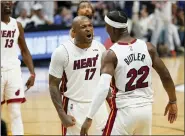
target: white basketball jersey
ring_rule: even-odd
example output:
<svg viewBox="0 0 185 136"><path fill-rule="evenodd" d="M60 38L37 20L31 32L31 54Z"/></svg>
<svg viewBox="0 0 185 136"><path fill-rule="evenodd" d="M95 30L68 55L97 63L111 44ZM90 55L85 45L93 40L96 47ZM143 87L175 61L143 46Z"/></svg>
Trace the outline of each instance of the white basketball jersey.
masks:
<svg viewBox="0 0 185 136"><path fill-rule="evenodd" d="M7 70L17 67L21 66L20 65L20 60L18 58L18 43L19 31L18 27L17 22L16 20L10 17L10 22L7 24L1 21L1 70Z"/></svg>
<svg viewBox="0 0 185 136"><path fill-rule="evenodd" d="M92 46L87 49L83 49L79 48L75 45L74 46L73 40L69 40L68 42L61 45L65 47L67 51L69 57L67 66L64 69L62 86L64 91L64 96L65 96L73 100L81 102L91 102L92 100L93 95L96 90L94 90L96 87L98 83L100 78L100 73L101 61L103 50L102 52L103 45L93 40L92 44L90 45Z"/></svg>
<svg viewBox="0 0 185 136"><path fill-rule="evenodd" d="M151 88L152 82L152 61L145 42L141 40L137 39L138 40L133 41L133 43L125 45L124 43L116 43L109 49L113 50L117 57L117 68L116 66L114 77L115 81L112 81L115 83L116 97L116 104L117 108L122 108L128 106L132 107L135 106L142 106L147 104L151 104L153 100L153 92Z"/></svg>

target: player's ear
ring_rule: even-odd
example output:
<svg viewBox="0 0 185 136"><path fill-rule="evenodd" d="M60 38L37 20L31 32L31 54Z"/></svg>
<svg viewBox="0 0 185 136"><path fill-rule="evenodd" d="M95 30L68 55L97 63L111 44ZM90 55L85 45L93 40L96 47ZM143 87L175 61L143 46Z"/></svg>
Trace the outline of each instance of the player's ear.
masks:
<svg viewBox="0 0 185 136"><path fill-rule="evenodd" d="M71 29L71 37L74 38L76 34L74 29L72 27Z"/></svg>

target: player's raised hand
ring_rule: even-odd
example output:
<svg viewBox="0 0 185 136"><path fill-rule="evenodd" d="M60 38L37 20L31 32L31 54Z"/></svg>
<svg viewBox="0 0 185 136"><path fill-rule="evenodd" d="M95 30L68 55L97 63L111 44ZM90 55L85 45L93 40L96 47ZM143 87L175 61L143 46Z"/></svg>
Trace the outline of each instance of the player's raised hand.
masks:
<svg viewBox="0 0 185 136"><path fill-rule="evenodd" d="M29 87L31 87L34 85L35 79L35 75L31 75L27 81L26 83L27 89L27 90L31 88Z"/></svg>
<svg viewBox="0 0 185 136"><path fill-rule="evenodd" d="M172 122L176 121L178 112L177 104L172 104L168 103L165 110L164 116L166 116L168 112L168 120L170 123L174 123Z"/></svg>
<svg viewBox="0 0 185 136"><path fill-rule="evenodd" d="M87 136L88 135L88 131L92 123L92 119L86 118L86 119L83 124L81 128L80 135L83 136Z"/></svg>
<svg viewBox="0 0 185 136"><path fill-rule="evenodd" d="M62 123L65 128L67 128L73 126L76 124L76 120L73 116L67 115L66 114L64 118L63 116Z"/></svg>

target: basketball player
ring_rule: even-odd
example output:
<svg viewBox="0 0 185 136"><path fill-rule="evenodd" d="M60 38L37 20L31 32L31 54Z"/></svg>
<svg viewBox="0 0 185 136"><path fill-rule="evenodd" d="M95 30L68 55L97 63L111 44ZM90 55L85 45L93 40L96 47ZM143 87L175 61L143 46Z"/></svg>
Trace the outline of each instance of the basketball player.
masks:
<svg viewBox="0 0 185 136"><path fill-rule="evenodd" d="M79 5L78 3L77 11L77 15L80 16L85 16L89 18L91 20L93 20L94 12L93 6L92 6L90 1L87 1L83 0L85 1L80 1ZM110 99L112 96L111 91L112 93L112 87L110 86L109 94L108 95L106 99L109 106L109 107L111 106ZM71 37L74 38L74 33L72 29L71 28L70 33ZM99 42L100 47L101 45L105 47L107 46L105 46L100 43Z"/></svg>
<svg viewBox="0 0 185 136"><path fill-rule="evenodd" d="M56 109L58 113L60 119L62 123L62 135L80 135L80 129L84 120L90 105L93 96L95 92L94 87L98 82L100 78L100 69L102 53L106 50L100 43L93 40L93 26L90 19L85 16L78 16L73 19L72 28L74 32L74 39L72 39L65 41L53 52L50 65L49 72L49 86L51 98ZM104 103L102 106L100 111L96 113L95 120L96 120L92 126L93 126L90 130L90 134L98 135L102 133L102 130L105 125L108 115L106 104ZM64 93L63 96L63 103L61 103L61 97L59 89L59 85L62 79L62 88Z"/></svg>
<svg viewBox="0 0 185 136"><path fill-rule="evenodd" d="M25 102L24 90L23 85L21 74L20 60L18 58L17 45L19 45L23 59L24 62L27 66L30 72L30 76L26 84L28 90L31 86L35 85L34 84L35 78L34 66L33 65L32 58L25 42L24 33L24 31L20 23L16 21L16 19L10 17L12 8L12 2L10 1L1 1L1 105L5 103L5 101L8 105L8 110L10 117L12 135L24 135L23 125L21 115L21 103Z"/></svg>
<svg viewBox="0 0 185 136"><path fill-rule="evenodd" d="M88 135L88 130L91 125L93 117L106 97L108 93L109 85L113 76L115 80L113 82L115 92L113 93L114 97L112 99L113 106L110 115L103 133L103 135L151 135L152 119L152 112L153 92L151 88L152 82L152 66L159 75L165 89L169 97L169 101L166 107L164 116L168 113L168 120L171 124L176 120L177 116L177 111L176 96L174 84L168 70L162 61L158 56L155 47L150 43L146 43L142 40L136 39L130 36L127 29L127 17L125 13L121 11L113 11L108 13L105 17L106 29L111 39L114 44L110 49L105 52L102 59L101 76L98 86L95 90L97 90L91 106L81 130L81 135Z"/></svg>

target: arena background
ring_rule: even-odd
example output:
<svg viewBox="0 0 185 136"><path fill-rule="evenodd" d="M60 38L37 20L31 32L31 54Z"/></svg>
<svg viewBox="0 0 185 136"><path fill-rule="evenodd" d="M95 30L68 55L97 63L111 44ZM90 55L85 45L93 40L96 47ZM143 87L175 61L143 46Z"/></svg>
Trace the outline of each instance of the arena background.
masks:
<svg viewBox="0 0 185 136"><path fill-rule="evenodd" d="M162 1L158 2L154 1L91 1L95 11L94 19L93 19L95 39L101 42L108 48L111 44L108 35L105 30L104 25L104 16L109 10L117 9L125 11L129 18L129 31L132 36L151 42L153 35L157 34L156 31L159 31L157 42L157 46L158 52L164 62L168 68L176 86L179 112L177 121L173 124L168 123L167 118L163 116L164 110L168 100L167 96L159 77L155 71L153 71L153 87L154 91L153 118L153 123L152 134L157 135L184 135L184 25L185 27L184 20L185 1ZM58 116L49 96L48 83L48 68L52 52L65 40L69 37L69 32L73 18L76 16L76 12L78 1L57 1L53 2L41 1L14 1L14 7L12 16L22 23L25 30L25 34L26 42L34 61L36 74L36 85L26 92L27 102L22 107L22 112L25 134L32 135L57 135L61 134L61 125ZM10 127L6 104L3 108L2 117L7 123L9 129ZM30 73L23 63L21 64L23 73L24 85ZM38 12L44 17L41 19L35 19L35 16L38 16ZM166 27L165 22L167 19L170 27ZM175 51L169 48L174 45ZM171 42L165 42L170 39ZM162 25L158 22L162 21ZM178 41L179 38L180 44Z"/></svg>

